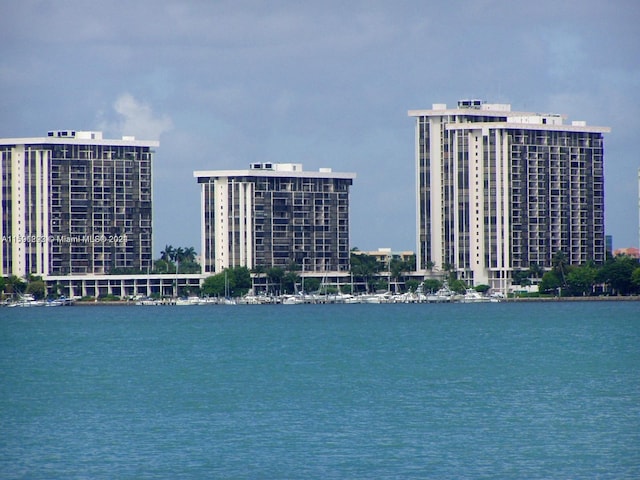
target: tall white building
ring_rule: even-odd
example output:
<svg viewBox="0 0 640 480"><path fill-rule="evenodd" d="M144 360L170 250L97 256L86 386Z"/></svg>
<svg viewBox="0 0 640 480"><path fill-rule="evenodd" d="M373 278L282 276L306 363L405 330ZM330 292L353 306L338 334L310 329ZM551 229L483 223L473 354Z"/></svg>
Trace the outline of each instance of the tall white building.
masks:
<svg viewBox="0 0 640 480"><path fill-rule="evenodd" d="M307 272L347 272L350 264L349 235L349 193L355 174L334 172L326 168L319 171L304 171L301 164L253 163L248 170L196 171L194 175L201 186L202 238L202 261L203 273L219 272L228 267L244 266L251 269L258 267L286 267L293 262Z"/></svg>
<svg viewBox="0 0 640 480"><path fill-rule="evenodd" d="M562 115L512 111L509 104L488 104L478 100L462 100L454 109L438 103L429 110L411 110L408 114L416 119L415 147L417 203L417 267L419 271L434 269L455 271L459 277L472 284L488 284L495 289L503 289L510 285L513 272L529 269L534 264L546 269L551 268L554 255L561 251L571 264L580 264L590 260L601 262L605 259L604 202L604 135L610 128L588 126L582 121L564 125Z"/></svg>
<svg viewBox="0 0 640 480"><path fill-rule="evenodd" d="M0 251L1 275L24 277L31 274L45 276L82 275L148 271L152 263L152 157L159 142L135 140L132 136L116 140L103 139L101 132L61 130L48 132L46 137L0 139L1 206L0 233L2 240Z"/></svg>

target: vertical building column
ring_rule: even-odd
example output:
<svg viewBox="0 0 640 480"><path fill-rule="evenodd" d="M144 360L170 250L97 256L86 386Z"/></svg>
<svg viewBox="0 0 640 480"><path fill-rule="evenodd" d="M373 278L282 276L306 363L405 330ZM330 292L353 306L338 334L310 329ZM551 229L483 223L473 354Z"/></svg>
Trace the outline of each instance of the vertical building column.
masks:
<svg viewBox="0 0 640 480"><path fill-rule="evenodd" d="M442 117L429 117L429 133L430 137L429 148L430 159L428 168L430 172L430 210L429 214L431 229L426 234L431 236L431 249L430 256L436 267L442 270L444 261L443 252L443 246L444 242L443 233L443 202L441 140L442 122ZM427 212L423 212L422 215L427 215ZM449 153L454 155L455 151ZM427 252L424 253L426 259Z"/></svg>
<svg viewBox="0 0 640 480"><path fill-rule="evenodd" d="M239 235L239 263L234 262L234 265L245 266L246 264L246 241L245 204L246 197L245 196L245 191L246 185L243 181L236 184L237 186L238 208L237 217L238 215L238 225L237 227Z"/></svg>
<svg viewBox="0 0 640 480"><path fill-rule="evenodd" d="M206 274L207 256L208 251L206 247L207 238L207 234L208 225L206 221L206 215L207 211L205 207L206 205L207 189L211 188L208 183L202 183L201 186L201 233L200 237L201 243L200 249L201 255L201 273ZM147 286L147 292L148 290L148 284Z"/></svg>
<svg viewBox="0 0 640 480"><path fill-rule="evenodd" d="M473 274L473 284L485 284L488 280L487 270L490 265L485 263L486 253L485 249L491 244L491 232L490 225L485 225L484 220L487 213L485 209L485 197L490 204L494 199L487 195L484 186L484 166L490 164L490 158L484 158L484 139L488 132L479 130L470 130L468 134L468 143L469 169L468 174L469 210L469 267ZM489 256L491 257L497 253L489 250Z"/></svg>
<svg viewBox="0 0 640 480"><path fill-rule="evenodd" d="M35 245L36 253L36 271L44 275L49 275L49 244L48 239L49 231L48 227L49 223L49 198L48 165L49 151L43 150L36 151L35 204L36 209L34 230L33 232L37 238Z"/></svg>
<svg viewBox="0 0 640 480"><path fill-rule="evenodd" d="M421 139L423 139L422 132L423 117L416 117L414 142L415 168L416 173L415 178L415 197L416 207L415 211L416 237L416 271L424 270L420 267L426 262L426 253L423 249L421 238L421 227L423 219L426 213L423 208L421 191L422 183L422 178L421 169L422 161Z"/></svg>
<svg viewBox="0 0 640 480"><path fill-rule="evenodd" d="M496 190L497 194L496 199L497 232L499 236L497 240L498 255L497 258L498 261L497 266L499 273L499 281L497 286L503 294L507 295L507 278L508 272L512 270L511 250L512 252L511 237L511 216L510 207L511 203L509 175L510 167L509 163L510 153L509 136L503 129L496 130Z"/></svg>
<svg viewBox="0 0 640 480"><path fill-rule="evenodd" d="M26 273L25 251L26 243L20 240L26 236L25 223L25 206L26 202L25 187L25 150L24 145L18 145L12 149L11 160L11 168L12 172L11 181L12 203L12 225L11 229L12 241L11 247L12 265L12 270L10 274L20 277L24 277Z"/></svg>
<svg viewBox="0 0 640 480"><path fill-rule="evenodd" d="M452 197L448 201L449 214L445 219L446 223L451 226L449 238L444 238L444 244L449 251L443 253L452 259L454 271L458 272L466 266L460 263L460 224L462 220L460 217L460 210L459 206L462 204L461 191L458 185L458 174L459 176L458 161L460 155L464 155L464 143L462 149L459 147L460 137L464 136L471 137L471 132L464 130L455 130L451 132L450 149L453 144L453 152L446 161L448 162L449 169L446 188L449 188L449 184L452 184ZM470 138L466 139L466 148L469 149ZM441 212L440 216L445 217ZM467 168L469 167L467 158ZM467 157L470 152L467 151Z"/></svg>
<svg viewBox="0 0 640 480"><path fill-rule="evenodd" d="M221 178L216 178L214 182L214 203L215 213L213 218L216 223L214 227L215 241L214 257L215 271L217 273L229 267L228 243L229 229L229 225L228 216L229 212L228 197L228 179L225 177Z"/></svg>
<svg viewBox="0 0 640 480"><path fill-rule="evenodd" d="M243 184L244 190L244 226L246 229L246 239L244 243L246 250L246 256L245 263L246 267L250 269L254 267L254 253L253 222L253 190L254 184L249 182Z"/></svg>

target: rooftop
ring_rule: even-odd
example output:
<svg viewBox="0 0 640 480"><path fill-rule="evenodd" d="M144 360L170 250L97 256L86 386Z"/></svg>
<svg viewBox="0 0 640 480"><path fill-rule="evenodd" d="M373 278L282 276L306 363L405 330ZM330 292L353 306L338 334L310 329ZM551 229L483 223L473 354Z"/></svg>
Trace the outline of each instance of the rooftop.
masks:
<svg viewBox="0 0 640 480"><path fill-rule="evenodd" d="M251 163L249 169L245 170L216 170L194 171L193 176L199 179L229 177L287 177L310 178L325 178L348 179L356 179L356 173L347 173L333 172L331 168L321 168L317 171L304 171L302 164L296 163L283 163L265 162L263 163Z"/></svg>
<svg viewBox="0 0 640 480"><path fill-rule="evenodd" d="M138 146L142 146L159 147L159 142L151 140L136 140L134 136L124 136L120 139L104 139L102 131L81 131L68 129L66 130L54 130L47 132L47 136L39 137L13 138L0 138L0 145L47 144L65 144L88 145Z"/></svg>
<svg viewBox="0 0 640 480"><path fill-rule="evenodd" d="M488 127L513 128L523 128L530 129L606 133L611 131L610 127L594 126L587 126L586 121L572 121L569 126L563 123L567 116L551 113L525 112L512 112L510 104L494 104L475 99L473 100L459 100L455 108L447 108L447 104L433 104L431 110L408 110L408 117L457 115L506 118L504 122L480 122L472 124L474 128ZM460 123L459 128L469 128L468 124ZM452 123L447 128L456 128Z"/></svg>

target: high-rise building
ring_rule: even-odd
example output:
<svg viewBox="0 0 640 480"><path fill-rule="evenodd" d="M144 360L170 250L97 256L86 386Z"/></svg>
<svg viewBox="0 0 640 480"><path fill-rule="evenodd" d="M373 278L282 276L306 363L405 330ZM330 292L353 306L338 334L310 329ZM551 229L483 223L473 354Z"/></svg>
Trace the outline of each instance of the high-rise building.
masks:
<svg viewBox="0 0 640 480"><path fill-rule="evenodd" d="M50 131L46 137L0 139L0 171L2 175L0 234L2 238L0 261L2 276L13 275L23 277L30 274L49 276L99 274L122 272L148 271L152 263L152 160L157 141L137 141L132 137L124 137L120 140L103 139L100 131Z"/></svg>
<svg viewBox="0 0 640 480"><path fill-rule="evenodd" d="M478 100L462 100L451 110L443 104L434 104L431 110L411 110L408 114L416 119L415 141L417 204L417 266L419 270L437 269L455 271L459 277L473 284L486 284L502 289L509 285L514 271L524 271L535 265L546 269L551 268L554 255L561 251L570 264L581 264L590 260L601 263L605 258L604 177L604 135L610 128L587 126L585 122L576 121L564 126L562 115L521 112L512 112L509 104L488 104Z"/></svg>
<svg viewBox="0 0 640 480"><path fill-rule="evenodd" d="M303 171L302 164L253 163L248 170L214 171L195 171L194 175L201 186L202 240L202 261L203 273L219 272L228 267L243 266L250 268L288 267L293 261L305 271L344 272L349 270L350 261L349 240L349 189L355 177L353 173L336 173L326 168L319 171Z"/></svg>

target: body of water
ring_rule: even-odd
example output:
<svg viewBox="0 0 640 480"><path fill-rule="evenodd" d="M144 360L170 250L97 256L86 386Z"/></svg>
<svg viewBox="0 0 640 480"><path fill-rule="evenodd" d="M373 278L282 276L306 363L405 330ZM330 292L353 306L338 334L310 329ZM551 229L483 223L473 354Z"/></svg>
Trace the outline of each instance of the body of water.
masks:
<svg viewBox="0 0 640 480"><path fill-rule="evenodd" d="M86 306L0 309L0 477L4 479L115 478L353 479L470 478L612 478L640 479L640 302L554 302L482 304L227 306L149 307Z"/></svg>

